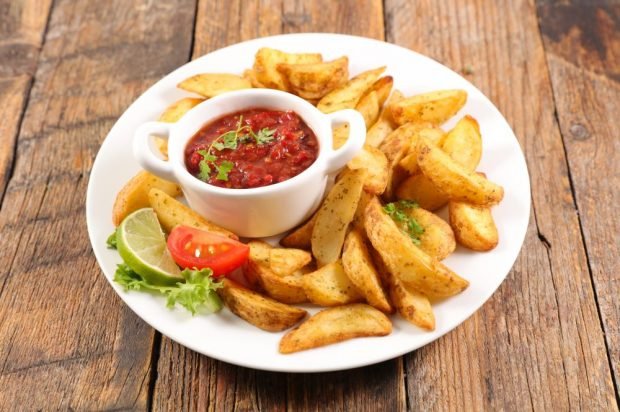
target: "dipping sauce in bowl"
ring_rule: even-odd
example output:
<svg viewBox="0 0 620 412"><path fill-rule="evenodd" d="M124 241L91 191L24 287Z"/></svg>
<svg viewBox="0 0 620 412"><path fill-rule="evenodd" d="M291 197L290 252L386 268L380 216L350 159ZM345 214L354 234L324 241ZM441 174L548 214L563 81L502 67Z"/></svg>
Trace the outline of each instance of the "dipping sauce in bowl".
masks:
<svg viewBox="0 0 620 412"><path fill-rule="evenodd" d="M319 143L314 133L296 112L254 108L224 116L203 126L189 141L185 149L185 166L192 175L209 184L221 187L239 189L261 187L285 181L299 174L308 168L317 158L319 150Z"/></svg>

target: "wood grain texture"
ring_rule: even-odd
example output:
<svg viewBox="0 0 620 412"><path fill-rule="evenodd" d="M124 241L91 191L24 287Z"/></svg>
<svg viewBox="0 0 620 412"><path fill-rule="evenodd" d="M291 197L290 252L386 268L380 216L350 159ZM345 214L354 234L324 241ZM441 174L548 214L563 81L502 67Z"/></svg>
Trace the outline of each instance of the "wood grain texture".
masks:
<svg viewBox="0 0 620 412"><path fill-rule="evenodd" d="M0 103L0 120L0 163L0 204L12 169L14 159L16 139L26 101L32 84L32 77L35 71L50 9L51 0L26 0L22 1L0 0Z"/></svg>
<svg viewBox="0 0 620 412"><path fill-rule="evenodd" d="M526 154L532 185L533 213L523 251L507 279L484 307L452 333L406 357L408 404L438 410L529 410L616 410L617 406L605 346L570 182L568 168L558 124L554 116L554 101L534 2L525 0L494 2L479 0L427 0L415 2L388 0L386 6L388 40L426 54L463 73L495 103L511 124Z"/></svg>
<svg viewBox="0 0 620 412"><path fill-rule="evenodd" d="M61 410L146 409L148 400L154 332L120 301L103 277L91 251L84 219L85 192L92 162L101 142L118 116L150 84L188 59L190 52L194 3L190 0L178 0L175 11L171 4L121 0L104 2L57 0L54 4L30 95L18 137L15 165L0 211L0 364L0 410Z"/></svg>
<svg viewBox="0 0 620 412"><path fill-rule="evenodd" d="M620 3L613 1L559 3L544 1L538 1L538 18L544 41L556 109L571 176L571 180L586 248L591 276L593 280L611 363L615 375L616 395L619 391L620 375L620 239L620 216L616 210L620 200L620 138L617 125L617 117L620 110Z"/></svg>
<svg viewBox="0 0 620 412"><path fill-rule="evenodd" d="M398 359L369 367L336 373L299 375L266 372L233 366L195 353L164 337L162 341L153 400L153 410L264 410L268 411L303 410L329 411L400 410L405 409L403 362ZM380 1L356 1L336 2L326 1L288 1L244 2L237 1L225 2L201 1L198 8L193 58L213 50L241 41L261 36L295 32L322 31L333 31L358 34L381 39L383 35L382 7Z"/></svg>

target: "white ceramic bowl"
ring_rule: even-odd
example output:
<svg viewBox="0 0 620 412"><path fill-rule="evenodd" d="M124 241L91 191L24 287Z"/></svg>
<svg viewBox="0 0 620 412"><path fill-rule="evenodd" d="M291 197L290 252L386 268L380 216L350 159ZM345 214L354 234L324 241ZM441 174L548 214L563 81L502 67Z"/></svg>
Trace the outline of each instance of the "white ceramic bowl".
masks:
<svg viewBox="0 0 620 412"><path fill-rule="evenodd" d="M190 207L213 222L230 230L242 237L268 237L287 231L301 223L312 214L321 202L329 176L344 167L363 146L366 131L363 117L356 110L346 110L325 114L309 103L294 95L280 91L264 89L247 89L223 94L207 100L193 108L176 123L148 122L138 127L134 139L134 155L143 168L156 175L179 184ZM184 163L184 151L189 140L206 124L222 116L251 108L262 108L278 110L291 110L298 114L314 132L319 143L318 157L310 167L298 175L283 182L263 187L243 189L232 189L213 186L198 179L189 173ZM347 122L350 126L350 137L344 145L336 151L332 149L332 125ZM168 139L168 161L155 151L151 135L158 135Z"/></svg>

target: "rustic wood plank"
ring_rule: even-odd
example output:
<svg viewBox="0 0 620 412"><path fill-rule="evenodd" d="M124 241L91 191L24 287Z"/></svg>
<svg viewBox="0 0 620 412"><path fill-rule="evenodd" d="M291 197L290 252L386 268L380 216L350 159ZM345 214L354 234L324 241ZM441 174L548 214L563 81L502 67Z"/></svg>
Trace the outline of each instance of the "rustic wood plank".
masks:
<svg viewBox="0 0 620 412"><path fill-rule="evenodd" d="M29 93L49 13L51 0L40 1L34 0L17 1L5 0L0 0L0 98L2 104L0 108L0 161L0 204L12 169L17 135L26 101Z"/></svg>
<svg viewBox="0 0 620 412"><path fill-rule="evenodd" d="M18 146L13 175L8 184L0 213L0 377L0 409L65 410L146 409L148 401L154 332L120 301L104 279L92 254L84 221L84 200L91 165L100 144L117 117L148 85L187 60L190 52L195 5L192 0L179 0L175 5L144 1L95 2L86 0L55 0L29 99L17 141Z"/></svg>
<svg viewBox="0 0 620 412"><path fill-rule="evenodd" d="M620 241L617 235L620 231L620 217L616 211L620 198L620 139L618 135L617 116L620 111L620 16L620 3L612 1L558 3L538 0L538 17L546 51L557 115L571 174L571 182L579 213L579 218L585 241L590 271L593 280L611 363L615 375L616 393L620 392L620 297Z"/></svg>
<svg viewBox="0 0 620 412"><path fill-rule="evenodd" d="M513 127L526 154L532 183L533 214L524 248L512 271L500 289L479 312L449 335L405 357L409 404L440 410L515 410L530 409L553 410L616 410L617 406L605 346L570 184L567 165L558 124L554 116L554 103L534 2L530 0L500 2L481 0L422 0L415 3L397 0L387 0L386 8L387 39L426 54L467 75L502 111Z"/></svg>
<svg viewBox="0 0 620 412"><path fill-rule="evenodd" d="M153 401L154 410L266 410L270 411L303 410L401 410L405 408L403 367L400 359L365 368L337 373L300 375L263 372L234 366L207 358L187 349L163 337ZM220 2L200 1L198 9L193 57L237 42L257 37L282 33L317 31L336 31L383 39L382 6L380 0L335 2L325 0L320 1L304 1Z"/></svg>

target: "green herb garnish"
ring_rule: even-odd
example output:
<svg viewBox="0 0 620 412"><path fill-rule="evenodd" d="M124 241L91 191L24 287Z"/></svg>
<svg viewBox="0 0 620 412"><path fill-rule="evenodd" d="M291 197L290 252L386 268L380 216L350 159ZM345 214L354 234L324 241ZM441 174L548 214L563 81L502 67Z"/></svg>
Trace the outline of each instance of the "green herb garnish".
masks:
<svg viewBox="0 0 620 412"><path fill-rule="evenodd" d="M401 200L399 201L386 204L383 208L384 212L388 214L411 239L414 244L419 245L420 243L420 235L424 233L424 228L418 223L416 219L410 216L406 211L408 209L412 209L418 207L418 203L407 200Z"/></svg>
<svg viewBox="0 0 620 412"><path fill-rule="evenodd" d="M249 125L242 125L243 116L240 116L235 130L228 131L217 137L211 144L207 150L200 150L197 152L204 157L199 164L199 171L198 178L204 181L208 181L212 172L216 172L216 179L224 181L228 181L228 175L234 166L234 162L224 161L219 164L216 163L217 157L212 151L215 150L220 151L228 149L232 150L236 149L240 143L247 144L253 140L258 145L266 144L274 140L275 129L263 128L256 134Z"/></svg>
<svg viewBox="0 0 620 412"><path fill-rule="evenodd" d="M167 296L167 307L171 308L178 304L184 307L194 315L202 306L211 312L216 312L220 310L222 306L221 300L215 291L223 285L213 280L211 269L194 270L186 269L180 272L186 282L179 282L174 286L161 286L153 285L147 282L127 265L123 263L118 265L115 273L114 280L125 288L125 290L145 290L157 292Z"/></svg>

